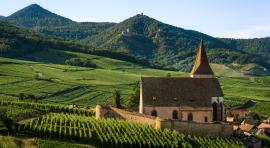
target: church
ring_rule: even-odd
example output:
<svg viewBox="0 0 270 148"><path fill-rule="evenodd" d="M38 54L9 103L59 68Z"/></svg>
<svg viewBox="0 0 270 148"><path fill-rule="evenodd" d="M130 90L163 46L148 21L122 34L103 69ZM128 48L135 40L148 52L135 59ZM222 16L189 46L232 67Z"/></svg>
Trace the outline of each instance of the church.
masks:
<svg viewBox="0 0 270 148"><path fill-rule="evenodd" d="M207 123L224 120L224 96L220 85L218 80L215 76L209 64L204 45L202 40L197 51L196 60L193 68L190 74L190 77L142 77L140 85L140 94L139 113L159 117L164 119L168 119L192 122Z"/></svg>

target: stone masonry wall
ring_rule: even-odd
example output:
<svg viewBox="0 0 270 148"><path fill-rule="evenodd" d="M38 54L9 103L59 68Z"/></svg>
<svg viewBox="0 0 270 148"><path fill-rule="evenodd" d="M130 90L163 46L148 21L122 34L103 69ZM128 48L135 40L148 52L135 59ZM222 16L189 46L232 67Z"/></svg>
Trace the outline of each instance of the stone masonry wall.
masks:
<svg viewBox="0 0 270 148"><path fill-rule="evenodd" d="M108 106L103 106L97 105L96 108L96 117L97 119L102 118L111 118L127 120L132 122L151 125L152 126L159 129L163 129L167 128L176 130L183 133L194 135L211 136L216 137L218 136L223 137L227 137L232 135L233 133L233 126L228 124L222 123L205 123L189 122L181 121L177 120L165 119L160 118L142 114L135 112L130 112L126 111L116 108Z"/></svg>

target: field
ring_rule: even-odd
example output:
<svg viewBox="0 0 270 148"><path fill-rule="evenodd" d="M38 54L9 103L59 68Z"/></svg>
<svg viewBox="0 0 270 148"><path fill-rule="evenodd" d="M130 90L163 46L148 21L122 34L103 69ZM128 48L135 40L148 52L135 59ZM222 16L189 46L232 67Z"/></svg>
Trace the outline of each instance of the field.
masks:
<svg viewBox="0 0 270 148"><path fill-rule="evenodd" d="M73 142L63 141L56 140L52 139L48 140L40 138L24 138L8 136L1 136L0 134L0 147L3 148L94 148L94 146L82 144L77 144Z"/></svg>
<svg viewBox="0 0 270 148"><path fill-rule="evenodd" d="M73 109L65 108L60 105L53 105L41 103L31 103L30 106L28 102L14 101L1 101L0 106L2 110L1 115L2 113L1 119L9 123L10 136L18 135L14 137L6 136L0 136L0 146L5 148L10 146L15 148L20 147L45 147L72 147L76 148L97 146L98 147L187 147L187 148L200 146L199 147L207 146L205 147L247 147L240 140L232 137L228 138L208 137L186 135L167 129L164 130L156 129L152 126L129 122L128 121L111 119L101 119L97 120L92 114L86 114L90 110L78 109ZM33 109L38 111L42 114L37 117L25 116L21 118L24 113L19 111L22 109ZM10 116L8 111L12 109L16 112L16 116ZM3 111L4 107L7 111Z"/></svg>
<svg viewBox="0 0 270 148"><path fill-rule="evenodd" d="M0 58L0 80L1 78L0 87L0 94L9 97L18 97L20 93L24 93L26 95L32 94L41 101L60 103L66 104L73 103L86 106L92 106L98 103L107 103L111 101L112 93L115 89L120 90L123 98L123 103L125 103L128 94L130 94L135 83L139 80L141 76L165 76L169 73L173 76L180 76L185 74L183 73L170 71L156 70L143 67L139 65L127 62L91 55L81 54L77 53L63 52L64 57L71 54L82 57L86 57L90 59L96 64L98 68L87 68L63 65L60 60L54 62L60 64L47 64L45 58L32 55L37 59L38 58L43 59L44 63L33 62ZM55 53L49 55L59 54L61 53ZM39 54L39 56L47 54Z"/></svg>
<svg viewBox="0 0 270 148"><path fill-rule="evenodd" d="M165 77L169 75L173 77L188 77L189 73L153 69L136 64L119 60L98 56L66 51L50 50L33 53L19 59L0 58L0 111L4 118L0 120L0 133L6 135L9 130L13 136L15 132L24 138L16 137L0 136L0 146L9 145L13 147L39 147L43 148L52 147L71 147L76 148L100 146L131 147L191 147L196 146L219 147L233 147L233 145L238 145L244 147L243 143L236 139L226 138L213 138L190 136L168 130L163 131L144 125L135 124L123 121L118 121L109 119L97 120L93 117L93 113L92 108L97 104L108 104L112 102L113 91L118 90L121 92L121 103L128 106L130 94L133 93L136 82L138 82L142 76L149 77ZM215 64L212 66L218 77L222 86L225 95L226 107L240 104L250 99L256 100L258 102L256 106L253 110L262 114L270 115L270 77L254 77L246 76L223 65ZM71 66L65 64L65 60L70 58L82 58L89 59L96 64L95 68ZM79 109L70 109L67 104L75 104L79 105ZM145 138L150 139L146 141Z"/></svg>
<svg viewBox="0 0 270 148"><path fill-rule="evenodd" d="M160 70L148 68L140 65L124 61L98 56L67 51L53 50L50 49L40 52L33 53L21 58L21 60L5 58L0 58L0 97L7 99L17 99L23 94L26 98L30 96L38 101L49 103L72 104L74 103L78 105L94 107L97 103L103 104L107 104L111 102L112 98L112 94L114 90L120 90L121 94L121 100L124 105L128 104L129 96L133 91L135 83L139 81L141 76L150 76L165 77L169 74L173 77L180 77L189 76L188 73ZM250 99L258 101L257 105L254 109L259 112L265 114L270 114L270 77L252 77L246 76L223 65L217 64L213 64L212 66L221 83L225 96L228 101L227 105L233 105L242 103ZM97 65L97 68L89 68L65 65L65 60L71 58L79 58L84 58L91 59L91 61Z"/></svg>

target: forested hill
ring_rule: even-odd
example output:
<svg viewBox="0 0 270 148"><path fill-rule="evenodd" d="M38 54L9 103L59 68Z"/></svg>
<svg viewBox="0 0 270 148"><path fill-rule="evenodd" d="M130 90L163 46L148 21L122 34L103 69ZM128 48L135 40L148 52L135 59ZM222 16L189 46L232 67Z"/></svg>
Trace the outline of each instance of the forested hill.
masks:
<svg viewBox="0 0 270 148"><path fill-rule="evenodd" d="M19 27L21 27L33 29L40 32L57 37L64 38L62 39L76 40L83 39L89 36L94 35L115 24L113 23L96 23L92 22L80 23L73 21L69 19L56 14L49 11L36 4L32 4L18 11L7 17L1 19L15 25Z"/></svg>
<svg viewBox="0 0 270 148"><path fill-rule="evenodd" d="M265 74L269 73L270 65L270 38L248 39L227 39L217 38L198 32L199 31L188 30L163 23L145 15L139 14L119 23L112 23L76 22L64 17L60 16L49 11L36 4L34 4L18 11L13 14L1 19L19 27L23 27L52 36L47 38L57 37L67 40L67 44L71 40L73 40L72 44L78 41L85 46L93 46L99 49L110 49L108 50L102 50L108 52L110 57L112 52L116 52L113 56L119 58L119 54L128 54L128 58L142 59L139 61L146 61L154 67L173 69L184 71L190 71L195 57L197 46L202 38L205 42L210 62L215 63L224 64L236 70L245 71L250 74ZM25 48L23 46L18 48Z"/></svg>
<svg viewBox="0 0 270 148"><path fill-rule="evenodd" d="M6 22L0 21L0 56L14 58L21 58L31 54L41 54L49 50L58 50L71 51L75 52L91 54L98 55L131 62L140 64L149 65L148 62L142 59L138 59L125 53L123 53L116 51L112 51L95 47L74 42L75 41L65 41L58 38L53 37L42 34L32 30L20 28L12 25ZM46 60L50 61L52 60L48 59Z"/></svg>
<svg viewBox="0 0 270 148"><path fill-rule="evenodd" d="M269 59L270 55L270 37L266 37L268 38L263 38L245 39L231 39L221 38L221 40L225 42L228 46L234 49L238 49L252 54L256 54L260 55Z"/></svg>
<svg viewBox="0 0 270 148"><path fill-rule="evenodd" d="M243 49L239 46L233 46L226 41L221 39L212 37L208 35L192 30L187 30L166 24L158 21L145 15L139 14L137 15L117 24L110 28L94 36L87 38L83 42L94 46L98 46L115 50L120 50L131 53L136 56L146 58L153 64L162 67L170 68L185 71L190 71L195 57L196 49L201 39L204 39L208 52L209 59L213 63L217 63L226 64L235 69L249 69L255 73L259 71L263 73L263 68L269 68L269 64L266 60L270 57L263 57L263 54L258 55ZM259 49L263 52L263 50Z"/></svg>
<svg viewBox="0 0 270 148"><path fill-rule="evenodd" d="M36 4L32 4L20 10L5 18L5 20L9 21L9 22L14 24L18 26L30 28L34 27L47 26L57 26L68 25L74 23L76 23L67 18L60 16L49 11L43 8Z"/></svg>

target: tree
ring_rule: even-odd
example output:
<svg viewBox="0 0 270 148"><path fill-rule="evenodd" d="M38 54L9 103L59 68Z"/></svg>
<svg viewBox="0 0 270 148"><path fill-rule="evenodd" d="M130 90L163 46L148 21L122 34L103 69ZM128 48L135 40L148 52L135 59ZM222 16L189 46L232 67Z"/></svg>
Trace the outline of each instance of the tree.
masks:
<svg viewBox="0 0 270 148"><path fill-rule="evenodd" d="M20 93L19 96L20 101L21 100L25 99L25 97L26 97L24 93Z"/></svg>
<svg viewBox="0 0 270 148"><path fill-rule="evenodd" d="M113 100L114 98L113 102L113 106L117 107L118 108L122 107L121 106L121 95L119 90L115 90L114 92L114 96Z"/></svg>
<svg viewBox="0 0 270 148"><path fill-rule="evenodd" d="M134 92L131 94L130 98L130 102L128 106L131 107L135 106L139 104L140 96L140 82L138 81L134 83L136 84L135 85L133 89Z"/></svg>
<svg viewBox="0 0 270 148"><path fill-rule="evenodd" d="M119 90L115 90L113 94L113 106L119 108L121 107L121 94Z"/></svg>

